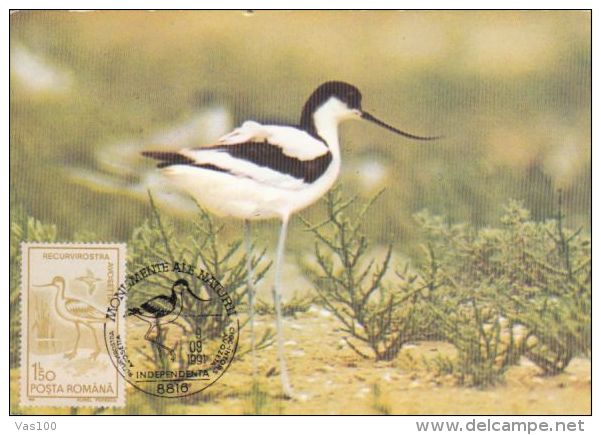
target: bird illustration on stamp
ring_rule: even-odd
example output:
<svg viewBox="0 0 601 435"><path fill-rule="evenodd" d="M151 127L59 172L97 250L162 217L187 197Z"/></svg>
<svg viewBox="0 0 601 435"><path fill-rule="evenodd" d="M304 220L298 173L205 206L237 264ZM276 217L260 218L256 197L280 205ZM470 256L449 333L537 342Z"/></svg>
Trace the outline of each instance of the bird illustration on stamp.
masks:
<svg viewBox="0 0 601 435"><path fill-rule="evenodd" d="M96 325L104 324L106 320L106 316L104 312L90 303L70 295L66 295L67 290L66 279L62 276L55 276L50 283L38 285L34 285L34 287L43 288L55 288L55 294L54 307L59 317L68 322L72 322L75 326L76 330L76 339L72 350L64 355L67 359L73 359L77 355L81 334L80 328L83 324L90 330L94 339L95 348L89 358L96 359L101 350L97 334Z"/></svg>
<svg viewBox="0 0 601 435"><path fill-rule="evenodd" d="M93 295L96 291L96 283L101 281L101 279L96 277L93 272L89 269L86 269L86 274L82 276L76 278L77 281L84 282L87 286L89 295Z"/></svg>

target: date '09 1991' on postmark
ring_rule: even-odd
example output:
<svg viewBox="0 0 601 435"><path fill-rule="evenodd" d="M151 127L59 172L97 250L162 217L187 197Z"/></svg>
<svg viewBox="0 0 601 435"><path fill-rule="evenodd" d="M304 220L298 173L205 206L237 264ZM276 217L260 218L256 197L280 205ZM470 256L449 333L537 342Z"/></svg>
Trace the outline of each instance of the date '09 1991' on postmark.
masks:
<svg viewBox="0 0 601 435"><path fill-rule="evenodd" d="M126 250L124 244L22 243L21 305L22 309L21 368L21 404L27 406L125 406L125 380L121 377L111 361L103 339L103 331L106 320L106 308L118 287L125 278L125 266ZM124 325L115 325L124 337Z"/></svg>

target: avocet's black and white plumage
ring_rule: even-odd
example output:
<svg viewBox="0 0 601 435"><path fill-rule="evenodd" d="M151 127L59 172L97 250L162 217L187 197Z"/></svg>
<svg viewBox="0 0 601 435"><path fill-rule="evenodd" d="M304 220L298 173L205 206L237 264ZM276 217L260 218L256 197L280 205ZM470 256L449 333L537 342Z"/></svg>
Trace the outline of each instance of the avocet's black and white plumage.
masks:
<svg viewBox="0 0 601 435"><path fill-rule="evenodd" d="M281 271L288 220L292 214L314 203L332 187L340 172L341 160L338 127L341 122L352 119L362 119L370 121L400 135L416 140L430 140L435 138L415 136L399 130L381 121L362 109L360 92L355 86L339 81L331 81L323 84L316 89L305 103L298 126L263 125L253 121L248 121L210 146L184 149L177 152L145 151L143 155L159 160L158 166L169 179L189 193L203 206L218 215L245 219L248 236L248 220L279 218L282 222L276 261L274 291L281 377L284 393L291 396L292 392L288 380L284 357L279 294ZM252 290L249 289L251 311L252 318ZM249 288L252 282L251 273L249 269Z"/></svg>
<svg viewBox="0 0 601 435"><path fill-rule="evenodd" d="M78 353L81 334L80 325L86 326L91 332L94 339L95 349L90 356L91 359L96 359L101 350L96 325L100 325L106 323L106 313L92 304L73 296L68 296L65 277L60 276L55 276L51 282L47 284L37 285L33 287L50 288L55 288L55 296L54 307L59 317L66 321L71 322L75 325L76 331L76 336L74 346L71 352L66 353L65 357L72 360Z"/></svg>
<svg viewBox="0 0 601 435"><path fill-rule="evenodd" d="M150 325L144 337L148 341L156 344L161 348L167 351L171 359L175 360L175 350L168 347L163 344L158 336L154 339L151 338L151 331L161 325L165 325L176 321L179 317L183 308L183 303L182 294L185 290L197 300L204 301L192 292L187 281L183 279L178 279L172 286L171 293L169 296L163 295L156 296L146 301L137 307L130 307L127 312L127 316L134 316Z"/></svg>

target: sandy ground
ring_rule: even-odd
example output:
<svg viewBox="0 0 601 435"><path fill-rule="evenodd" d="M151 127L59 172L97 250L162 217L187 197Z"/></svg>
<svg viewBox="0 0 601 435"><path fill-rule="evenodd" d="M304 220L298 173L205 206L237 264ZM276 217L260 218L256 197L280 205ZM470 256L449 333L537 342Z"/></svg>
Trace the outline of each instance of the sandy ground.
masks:
<svg viewBox="0 0 601 435"><path fill-rule="evenodd" d="M293 400L281 399L276 360L276 349L273 345L258 352L258 382L260 395L252 395L251 359L249 354L235 360L225 375L216 383L202 393L184 399L155 399L130 387L127 392L128 407L117 412L149 414L159 413L174 414L252 414L257 412L271 414L552 414L589 414L591 409L591 365L589 359L575 358L564 374L553 377L540 377L536 367L526 360L508 371L505 384L486 390L458 387L450 377L436 378L423 367L422 360L453 352L450 345L439 342L423 342L407 346L396 360L389 362L376 362L361 358L345 345L336 320L326 311L313 307L307 312L284 320L286 339L285 344L292 383L298 398ZM18 370L13 370L11 386L11 410L15 413L57 413L57 408L28 408L24 411L18 407ZM272 316L260 316L257 322L257 331L272 327ZM241 332L241 347L249 337ZM113 413L117 410L95 410L100 413ZM90 413L91 409L78 409L78 413Z"/></svg>

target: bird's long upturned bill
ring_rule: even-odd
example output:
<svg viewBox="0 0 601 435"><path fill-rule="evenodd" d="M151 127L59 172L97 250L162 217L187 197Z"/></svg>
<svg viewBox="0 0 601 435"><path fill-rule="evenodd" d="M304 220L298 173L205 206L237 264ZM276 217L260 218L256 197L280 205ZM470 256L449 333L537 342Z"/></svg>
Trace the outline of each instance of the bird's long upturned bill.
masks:
<svg viewBox="0 0 601 435"><path fill-rule="evenodd" d="M433 140L440 139L442 136L419 136L408 133L391 126L378 119L366 111L362 111L361 114L362 119L364 119L389 130L395 133L405 137L417 140Z"/></svg>

